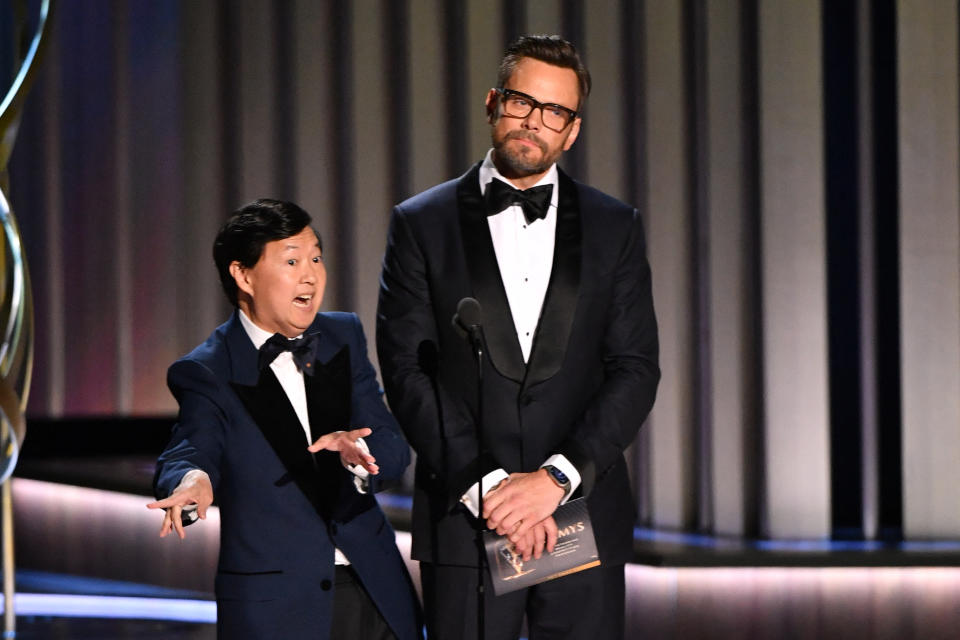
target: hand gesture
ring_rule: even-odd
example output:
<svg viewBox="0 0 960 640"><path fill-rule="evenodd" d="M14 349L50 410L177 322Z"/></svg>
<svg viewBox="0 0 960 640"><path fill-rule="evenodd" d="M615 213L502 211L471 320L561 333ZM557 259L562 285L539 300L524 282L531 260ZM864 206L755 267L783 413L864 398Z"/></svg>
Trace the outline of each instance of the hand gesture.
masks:
<svg viewBox="0 0 960 640"><path fill-rule="evenodd" d="M200 519L205 519L207 510L213 501L213 491L209 476L203 472L192 475L189 471L181 483L170 496L165 499L149 503L146 508L153 509L164 509L165 513L160 532L160 537L165 537L174 529L180 539L185 539L185 534L181 516L184 506L197 504L197 513Z"/></svg>
<svg viewBox="0 0 960 640"><path fill-rule="evenodd" d="M354 430L334 432L323 435L307 448L314 453L323 450L339 452L341 461L344 466L349 466L359 465L372 475L379 474L379 468L375 463L376 459L357 444L357 440L373 433L371 428L362 428Z"/></svg>

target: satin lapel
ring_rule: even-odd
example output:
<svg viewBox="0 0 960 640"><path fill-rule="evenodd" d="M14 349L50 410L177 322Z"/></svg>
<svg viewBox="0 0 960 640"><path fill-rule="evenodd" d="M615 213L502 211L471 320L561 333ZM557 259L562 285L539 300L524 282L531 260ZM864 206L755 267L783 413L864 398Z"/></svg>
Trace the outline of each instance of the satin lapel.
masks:
<svg viewBox="0 0 960 640"><path fill-rule="evenodd" d="M303 429L295 412L282 387L271 369L266 366L260 373L257 384L251 387L235 382L230 384L252 418L296 484L321 514L326 513L326 507L318 489L317 474L313 457L307 450L307 444Z"/></svg>
<svg viewBox="0 0 960 640"><path fill-rule="evenodd" d="M565 356L578 301L582 254L582 235L580 206L576 186L565 173L559 171L558 217L552 270L528 364L524 386L528 387L548 379L557 373L562 365Z"/></svg>
<svg viewBox="0 0 960 640"><path fill-rule="evenodd" d="M344 345L324 362L322 354L315 365L314 375L304 377L309 416L312 436L314 440L324 434L339 430L349 430L352 405L352 384L349 347Z"/></svg>
<svg viewBox="0 0 960 640"><path fill-rule="evenodd" d="M328 338L321 346L312 376L304 376L311 432L314 440L327 433L370 425L352 425L352 382L349 345L343 345L331 355L336 346ZM321 451L316 454L318 478L329 507L328 516L340 521L349 521L356 513L370 507L368 501L360 500L352 482L347 481L353 476L342 465L339 453L331 451Z"/></svg>
<svg viewBox="0 0 960 640"><path fill-rule="evenodd" d="M488 226L485 209L479 186L479 162L460 179L457 185L457 192L462 240L473 296L481 305L483 332L490 362L501 375L519 382L523 381L526 369L500 272Z"/></svg>

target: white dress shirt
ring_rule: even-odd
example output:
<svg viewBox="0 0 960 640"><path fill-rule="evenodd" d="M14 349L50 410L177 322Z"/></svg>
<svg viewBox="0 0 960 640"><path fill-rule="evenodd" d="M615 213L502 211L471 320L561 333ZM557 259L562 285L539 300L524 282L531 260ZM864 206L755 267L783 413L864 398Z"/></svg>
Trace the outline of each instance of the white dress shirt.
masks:
<svg viewBox="0 0 960 640"><path fill-rule="evenodd" d="M502 279L525 363L528 361L552 269L557 216L558 190L558 169L553 165L546 174L535 186L554 185L546 218L527 223L521 206L515 203L496 215L488 216L487 220ZM513 187L517 188L499 173L489 152L479 170L480 189L483 194L491 180L498 179Z"/></svg>
<svg viewBox="0 0 960 640"><path fill-rule="evenodd" d="M546 218L528 223L519 204L511 205L498 214L487 216L488 224L502 280L525 363L529 358L551 274L555 243L558 197L558 172L555 163L534 186L554 185ZM540 465L553 465L565 473L572 484L560 503L565 503L580 484L581 478L574 465L562 455L554 454ZM480 191L484 195L491 180L498 179L515 188L513 184L499 172L493 162L491 149L487 154L479 170ZM461 499L474 516L479 516L479 495L478 484L474 483ZM488 473L481 481L485 493L509 475L501 468Z"/></svg>

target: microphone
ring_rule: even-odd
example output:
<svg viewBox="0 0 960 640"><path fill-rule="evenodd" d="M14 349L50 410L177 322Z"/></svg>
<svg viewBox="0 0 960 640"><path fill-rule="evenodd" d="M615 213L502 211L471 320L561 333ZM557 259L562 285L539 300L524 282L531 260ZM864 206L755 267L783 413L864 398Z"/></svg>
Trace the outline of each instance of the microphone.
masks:
<svg viewBox="0 0 960 640"><path fill-rule="evenodd" d="M476 335L481 328L481 308L479 302L475 299L471 297L465 297L458 303L456 312L453 317L452 322L455 329L465 338L469 336L472 340L476 339Z"/></svg>

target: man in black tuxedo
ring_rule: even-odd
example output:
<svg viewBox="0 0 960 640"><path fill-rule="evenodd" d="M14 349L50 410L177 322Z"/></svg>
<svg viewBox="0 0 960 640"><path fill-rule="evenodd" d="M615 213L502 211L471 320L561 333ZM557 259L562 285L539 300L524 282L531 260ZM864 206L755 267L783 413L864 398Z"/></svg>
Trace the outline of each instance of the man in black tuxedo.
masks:
<svg viewBox="0 0 960 640"><path fill-rule="evenodd" d="M623 454L651 409L659 378L657 333L642 223L635 209L566 176L555 163L576 140L591 80L573 45L556 36L524 36L510 46L501 64L497 86L485 96L494 149L460 178L437 186L394 207L382 273L377 326L378 352L388 400L418 457L413 514L413 556L420 561L428 633L439 640L475 638L477 553L474 542L479 490L475 480L481 473L486 526L510 537L527 558L552 549L558 533L551 514L566 500L586 496L602 566L497 597L486 588L486 638L517 638L526 613L531 638L619 638L624 627L624 564L631 559L635 510ZM460 299L474 297L481 305L484 353L482 401L482 456L476 442L479 408L474 350L451 323Z"/></svg>

